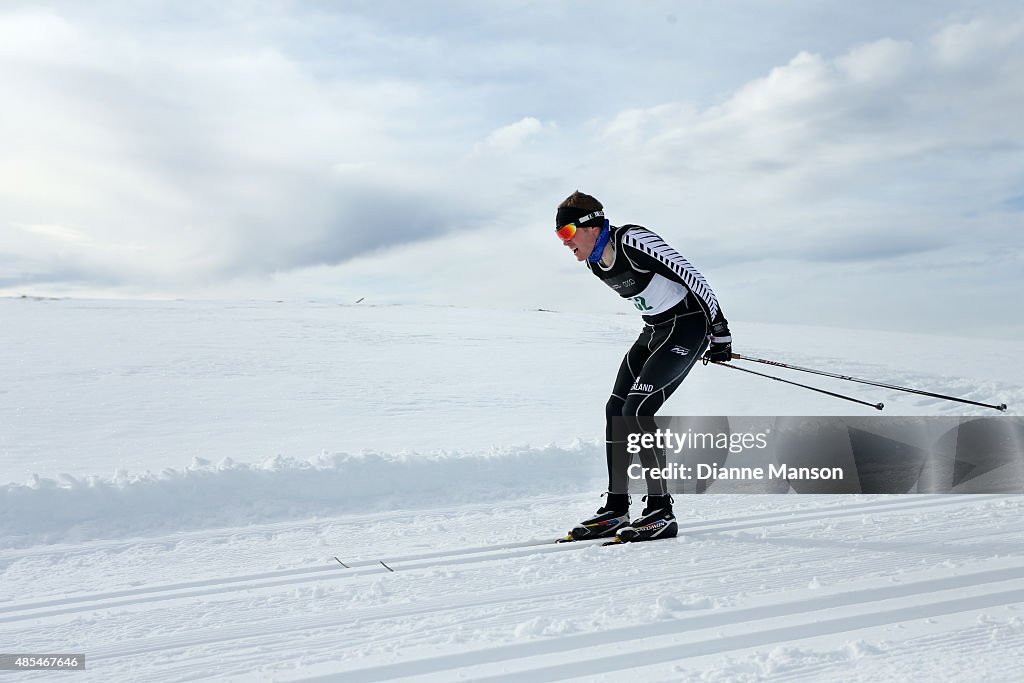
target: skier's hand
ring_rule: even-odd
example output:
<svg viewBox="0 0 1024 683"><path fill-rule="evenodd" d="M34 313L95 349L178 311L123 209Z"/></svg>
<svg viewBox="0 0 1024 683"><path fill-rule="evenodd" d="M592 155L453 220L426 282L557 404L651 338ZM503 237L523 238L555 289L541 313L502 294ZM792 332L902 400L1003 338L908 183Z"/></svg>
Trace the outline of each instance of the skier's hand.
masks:
<svg viewBox="0 0 1024 683"><path fill-rule="evenodd" d="M712 362L726 362L732 359L732 347L731 342L719 343L713 341L705 355L705 360Z"/></svg>
<svg viewBox="0 0 1024 683"><path fill-rule="evenodd" d="M715 362L726 362L732 359L732 338L727 322L723 320L712 325L712 332L709 337L710 341L710 345L704 357L706 361Z"/></svg>

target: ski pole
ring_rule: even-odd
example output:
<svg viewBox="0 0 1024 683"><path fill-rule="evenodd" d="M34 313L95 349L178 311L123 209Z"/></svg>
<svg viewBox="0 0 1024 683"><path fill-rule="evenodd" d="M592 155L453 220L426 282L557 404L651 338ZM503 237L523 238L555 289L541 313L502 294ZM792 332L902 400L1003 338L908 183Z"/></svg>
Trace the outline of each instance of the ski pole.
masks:
<svg viewBox="0 0 1024 683"><path fill-rule="evenodd" d="M733 353L731 358L770 365L855 382L946 400L995 409L1001 411L1007 411L1006 403L996 404L989 404L930 392L918 389L905 387L833 373L821 370L817 370L759 358L751 357Z"/></svg>
<svg viewBox="0 0 1024 683"><path fill-rule="evenodd" d="M737 366L722 362L711 362L715 365L745 372L800 387L831 396L871 407L881 411L884 407L884 403L871 403L841 394L832 392L808 385L802 384L771 375L765 374Z"/></svg>

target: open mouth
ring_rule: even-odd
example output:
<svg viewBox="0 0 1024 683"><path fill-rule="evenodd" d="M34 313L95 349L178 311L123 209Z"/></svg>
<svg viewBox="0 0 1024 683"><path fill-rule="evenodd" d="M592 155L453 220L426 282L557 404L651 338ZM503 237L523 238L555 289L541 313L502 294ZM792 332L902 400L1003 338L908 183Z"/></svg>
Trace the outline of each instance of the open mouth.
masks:
<svg viewBox="0 0 1024 683"><path fill-rule="evenodd" d="M573 253L576 254L578 251L578 247L573 249Z"/></svg>

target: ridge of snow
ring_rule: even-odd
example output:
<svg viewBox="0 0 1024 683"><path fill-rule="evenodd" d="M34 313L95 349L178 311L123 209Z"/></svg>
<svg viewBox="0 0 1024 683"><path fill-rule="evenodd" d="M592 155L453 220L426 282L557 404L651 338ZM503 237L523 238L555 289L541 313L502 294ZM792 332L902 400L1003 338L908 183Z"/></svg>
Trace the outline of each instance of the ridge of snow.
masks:
<svg viewBox="0 0 1024 683"><path fill-rule="evenodd" d="M492 448L489 452L438 451L430 453L403 452L397 453L372 452L323 454L307 460L275 456L256 464L238 463L228 458L216 463L196 457L186 468L131 474L119 469L111 478L60 475L54 479L36 476L26 483L0 486L0 537L17 546L145 535L195 529L245 525L361 511L391 511L444 503L471 503L515 496L593 490L604 469L603 444L578 440L564 447L555 445Z"/></svg>

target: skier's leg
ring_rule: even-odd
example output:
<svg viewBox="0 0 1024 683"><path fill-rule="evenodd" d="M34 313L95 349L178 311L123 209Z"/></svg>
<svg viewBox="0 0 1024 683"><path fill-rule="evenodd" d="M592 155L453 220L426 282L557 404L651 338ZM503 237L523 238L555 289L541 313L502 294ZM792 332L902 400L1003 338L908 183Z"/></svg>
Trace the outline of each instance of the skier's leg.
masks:
<svg viewBox="0 0 1024 683"><path fill-rule="evenodd" d="M653 328L647 326L642 332L623 358L614 383L611 394L606 404L606 458L608 477L609 504L614 502L624 510L627 505L628 482L627 471L633 457L626 452L626 434L624 428L623 416L627 395L634 383L638 372L644 365L650 355L651 333Z"/></svg>
<svg viewBox="0 0 1024 683"><path fill-rule="evenodd" d="M633 383L637 370L643 366L649 355L650 328L646 327L623 358L609 398L606 404L606 457L608 472L608 494L603 506L592 516L576 525L562 541L570 541L613 536L621 528L629 523L629 504L627 471L631 458L626 452L622 413L628 391Z"/></svg>
<svg viewBox="0 0 1024 683"><path fill-rule="evenodd" d="M706 345L707 322L700 312L677 317L655 328L651 354L640 370L626 397L623 407L623 415L627 433L653 433L657 428L654 416L671 394L676 390L699 359ZM664 450L657 448L641 448L639 453L641 464L646 468L665 468L666 462ZM656 503L667 502L668 490L663 479L647 476L648 496L658 496Z"/></svg>
<svg viewBox="0 0 1024 683"><path fill-rule="evenodd" d="M630 433L653 433L657 428L654 415L676 388L680 385L703 351L706 345L707 326L703 314L678 316L668 323L655 327L653 351L637 376L624 404L624 419ZM639 517L620 529L617 535L620 541L631 542L675 537L678 532L678 525L672 509L672 501L664 479L648 476L646 480L648 492L645 508ZM643 448L641 444L640 459L645 468L664 468L666 463L664 448Z"/></svg>

